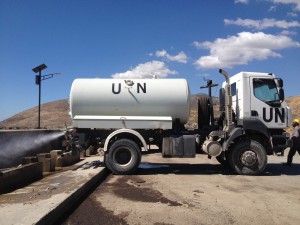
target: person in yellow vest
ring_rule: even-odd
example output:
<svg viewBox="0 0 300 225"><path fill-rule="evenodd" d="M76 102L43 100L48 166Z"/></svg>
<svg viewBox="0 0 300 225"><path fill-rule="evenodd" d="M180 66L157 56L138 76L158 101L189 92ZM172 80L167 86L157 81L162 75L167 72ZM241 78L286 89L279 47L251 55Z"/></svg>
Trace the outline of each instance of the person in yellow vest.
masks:
<svg viewBox="0 0 300 225"><path fill-rule="evenodd" d="M288 154L287 161L286 165L291 166L292 164L294 154L295 156L296 151L300 154L300 131L299 127L300 121L299 119L295 119L292 124L293 128L294 128L290 138L292 141L292 146L291 146Z"/></svg>

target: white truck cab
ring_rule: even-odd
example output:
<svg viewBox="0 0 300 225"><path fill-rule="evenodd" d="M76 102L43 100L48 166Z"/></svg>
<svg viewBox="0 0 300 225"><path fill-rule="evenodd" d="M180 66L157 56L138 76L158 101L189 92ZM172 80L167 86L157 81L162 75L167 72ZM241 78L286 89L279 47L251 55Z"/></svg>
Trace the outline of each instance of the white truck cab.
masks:
<svg viewBox="0 0 300 225"><path fill-rule="evenodd" d="M245 120L251 120L252 125L264 126L271 129L272 128L277 129L281 128L283 129L291 125L291 109L283 99L280 99L280 91L283 88L278 85L281 81L272 74L263 73L245 72L241 72L230 78L232 99L233 109L236 115L237 124L243 126Z"/></svg>
<svg viewBox="0 0 300 225"><path fill-rule="evenodd" d="M283 130L291 125L292 119L292 114L291 109L284 100L283 82L281 78L276 78L274 74L253 72L242 72L230 77L230 81L232 100L232 109L235 115L234 119L237 127L242 127L247 134L266 144L267 149L266 150L269 154L280 149L280 146L285 144L286 138ZM270 140L270 145L267 144ZM226 85L224 82L223 87Z"/></svg>

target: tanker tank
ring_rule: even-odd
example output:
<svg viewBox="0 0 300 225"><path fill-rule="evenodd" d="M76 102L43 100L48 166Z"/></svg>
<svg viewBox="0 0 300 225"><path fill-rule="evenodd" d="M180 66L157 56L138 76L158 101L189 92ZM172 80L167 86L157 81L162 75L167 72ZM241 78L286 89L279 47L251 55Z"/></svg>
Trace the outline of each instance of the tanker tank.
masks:
<svg viewBox="0 0 300 225"><path fill-rule="evenodd" d="M129 121L129 119L145 121L167 120L166 118L170 118L171 122L178 118L181 124L186 123L188 119L190 110L190 93L186 79L107 79L93 78L95 79L74 79L70 93L70 113L74 127L93 128L164 128L164 126L160 127L156 125L152 126L147 123L137 125L124 126L124 120ZM113 123L113 122L123 120L123 125ZM96 125L101 120L102 122Z"/></svg>

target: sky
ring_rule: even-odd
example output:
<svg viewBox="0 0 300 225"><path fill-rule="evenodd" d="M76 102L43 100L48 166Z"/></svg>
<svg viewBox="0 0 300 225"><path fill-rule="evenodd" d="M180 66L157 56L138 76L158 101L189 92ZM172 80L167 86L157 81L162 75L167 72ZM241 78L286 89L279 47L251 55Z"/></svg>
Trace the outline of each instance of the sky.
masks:
<svg viewBox="0 0 300 225"><path fill-rule="evenodd" d="M186 78L192 93L207 92L198 87L205 85L207 78L220 85L212 90L213 95L218 96L218 90L225 78L217 72L221 68L233 75L241 71L264 72L273 73L278 77L284 78L285 96L300 95L300 0L87 0L0 0L0 121L38 105L38 87L35 83L35 73L31 70L44 62L48 68L42 71L42 75L61 73L41 82L41 102L45 103L68 98L72 81L77 78L150 78L154 75L160 78Z"/></svg>

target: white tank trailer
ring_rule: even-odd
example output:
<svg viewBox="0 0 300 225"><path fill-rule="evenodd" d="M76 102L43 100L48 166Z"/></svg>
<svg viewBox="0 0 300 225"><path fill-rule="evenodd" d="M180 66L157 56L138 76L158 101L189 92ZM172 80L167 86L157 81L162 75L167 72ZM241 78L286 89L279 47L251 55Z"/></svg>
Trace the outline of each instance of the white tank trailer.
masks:
<svg viewBox="0 0 300 225"><path fill-rule="evenodd" d="M92 79L77 79L73 82L70 93L70 113L73 123L73 129L69 136L75 148L102 147L105 153L104 161L107 168L116 174L131 174L137 169L141 161L142 153L146 151L150 152L153 145L161 151L163 157L195 157L196 153L206 153L209 158L214 156L223 165L229 166L239 174L253 175L262 173L266 167L267 156L281 151L287 147L286 137L283 128L288 126L291 115L290 109L284 101L283 81L268 73L242 72L230 78L226 71L220 70L221 74L225 76L226 80L220 90L220 117L215 120L211 96L203 95L198 96L198 128L194 130L185 129L184 124L188 121L191 104L191 98L188 84L185 79ZM211 81L206 84L209 89L213 86ZM242 90L247 90L248 95L243 95ZM260 89L264 91L266 97L261 94ZM266 115L267 111L275 115ZM270 100L270 95L275 98ZM250 104L256 102L254 106Z"/></svg>
<svg viewBox="0 0 300 225"><path fill-rule="evenodd" d="M190 94L189 87L185 79L133 79L129 80L119 79L97 79L75 79L72 85L70 95L70 112L73 122L73 126L80 128L98 128L109 129L113 128L148 129L172 129L172 121L177 120L182 124L186 123L188 119L190 110Z"/></svg>

